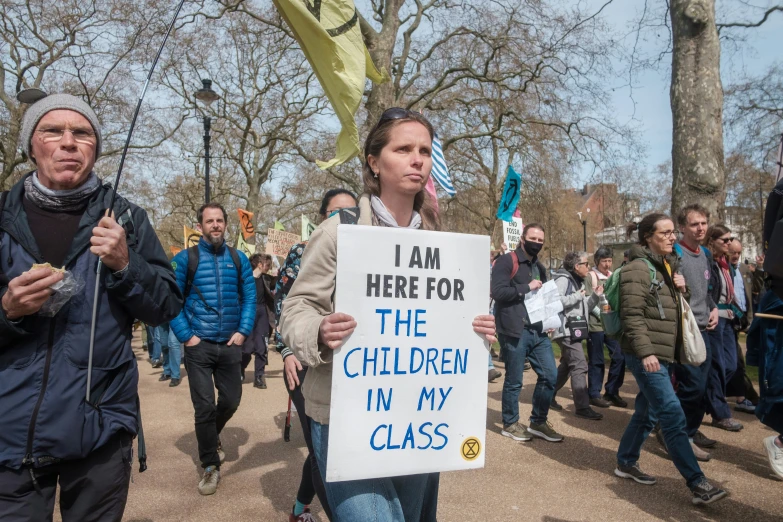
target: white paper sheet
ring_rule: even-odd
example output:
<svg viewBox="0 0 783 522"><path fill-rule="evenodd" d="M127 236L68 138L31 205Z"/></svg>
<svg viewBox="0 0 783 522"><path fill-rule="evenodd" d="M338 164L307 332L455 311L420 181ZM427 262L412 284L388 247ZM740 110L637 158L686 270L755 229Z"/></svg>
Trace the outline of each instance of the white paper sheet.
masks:
<svg viewBox="0 0 783 522"><path fill-rule="evenodd" d="M529 319L531 324L547 321L554 316L557 316L563 309L558 289L554 281L548 281L539 289L528 293L525 297L525 304Z"/></svg>

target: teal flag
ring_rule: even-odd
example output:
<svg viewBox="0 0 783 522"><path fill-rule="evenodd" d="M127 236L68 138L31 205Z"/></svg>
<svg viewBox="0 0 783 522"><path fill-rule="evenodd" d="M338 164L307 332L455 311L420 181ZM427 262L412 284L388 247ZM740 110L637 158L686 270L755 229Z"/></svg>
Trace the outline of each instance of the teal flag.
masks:
<svg viewBox="0 0 783 522"><path fill-rule="evenodd" d="M513 215L516 210L520 196L521 182L521 177L509 164L506 180L504 186L502 195L499 203L496 217L507 222L511 222Z"/></svg>

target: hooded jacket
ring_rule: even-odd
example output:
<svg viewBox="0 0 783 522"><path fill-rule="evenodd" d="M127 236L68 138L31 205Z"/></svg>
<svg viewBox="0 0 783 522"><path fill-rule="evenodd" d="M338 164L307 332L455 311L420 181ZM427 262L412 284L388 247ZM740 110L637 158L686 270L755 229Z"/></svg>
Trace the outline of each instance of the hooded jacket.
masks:
<svg viewBox="0 0 783 522"><path fill-rule="evenodd" d="M25 466L40 467L61 461L84 458L122 431L135 435L137 431L137 396L138 370L131 344L133 322L136 318L154 327L176 316L182 305L182 298L166 255L152 228L144 210L117 196L113 209L126 230L129 258L128 270L118 278L105 268L98 296L98 309L91 385L93 392L90 405L85 401L91 318L98 258L89 251L92 232L110 203L111 185L100 186L89 202L64 262L64 267L85 284L83 290L71 298L53 318L35 314L26 316L17 322L10 321L0 307L0 414L3 424L0 434L0 465L16 469ZM43 261L23 208L24 178L11 189L0 217L0 298L6 292L8 282Z"/></svg>
<svg viewBox="0 0 783 522"><path fill-rule="evenodd" d="M185 303L180 314L171 323L172 330L180 342L185 343L195 335L201 339L217 343L227 342L237 331L247 338L253 329L257 302L256 286L249 261L244 253L237 252L241 265L242 282L241 289L236 266L224 241L219 247L215 248L203 238L198 242L199 262L189 294L185 298ZM188 266L188 252L184 249L173 258L171 264L175 269L177 285L184 293ZM196 288L201 292L200 296Z"/></svg>
<svg viewBox="0 0 783 522"><path fill-rule="evenodd" d="M664 259L668 262L673 275L677 271L679 261L676 255L661 256L654 254L647 248L635 244L630 251L630 261L622 270L620 277L620 317L624 328L621 344L623 351L634 355L640 359L652 355L669 362L678 360L682 342L680 333L682 312L679 301L681 294L674 286L673 279L665 267ZM656 269L656 280L663 283L657 292L664 315L662 319L655 292L651 290L650 267L642 260L646 257Z"/></svg>
<svg viewBox="0 0 783 522"><path fill-rule="evenodd" d="M554 274L554 281L561 296L561 303L563 306L563 311L559 314L561 321L561 327L553 333L552 338L555 339L566 337L570 338L572 332L566 326L567 319L570 318L580 316L587 319L589 312L599 303L599 298L598 294L582 295L580 291L586 286L581 282L577 282L573 275L568 271L561 268Z"/></svg>

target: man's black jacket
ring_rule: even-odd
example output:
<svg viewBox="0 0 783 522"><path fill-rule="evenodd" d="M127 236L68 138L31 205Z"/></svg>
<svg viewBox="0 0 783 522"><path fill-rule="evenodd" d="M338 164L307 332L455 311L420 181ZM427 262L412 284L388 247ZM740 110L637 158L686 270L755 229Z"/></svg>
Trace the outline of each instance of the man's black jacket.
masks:
<svg viewBox="0 0 783 522"><path fill-rule="evenodd" d="M0 307L0 465L17 469L23 466L41 467L61 461L83 458L109 441L120 430L136 435L138 368L131 348L132 326L135 318L154 326L175 318L182 306L182 297L167 257L143 209L117 196L113 210L125 229L129 248L129 268L119 279L104 267L103 281L98 294L98 312L93 363L91 404L85 402L91 317L98 259L89 249L93 230L110 202L110 185L103 185L91 198L64 262L65 268L84 282L84 289L72 297L53 318L36 314L27 316L17 323L10 321ZM0 220L0 269L6 282L13 279L43 260L29 226L23 204L23 179L9 192ZM5 282L0 284L0 298L8 290Z"/></svg>
<svg viewBox="0 0 783 522"><path fill-rule="evenodd" d="M536 259L534 260L525 252L520 243L519 247L514 251L501 256L497 259L492 270L491 281L491 294L496 303L495 310L496 328L498 333L512 337L521 337L525 325L529 323L527 311L524 304L524 297L530 290L529 284L533 278L532 273L533 265L537 266L540 280L543 284L547 281L546 270L542 264ZM513 268L512 254L518 256L519 262L519 268L512 281L511 276Z"/></svg>

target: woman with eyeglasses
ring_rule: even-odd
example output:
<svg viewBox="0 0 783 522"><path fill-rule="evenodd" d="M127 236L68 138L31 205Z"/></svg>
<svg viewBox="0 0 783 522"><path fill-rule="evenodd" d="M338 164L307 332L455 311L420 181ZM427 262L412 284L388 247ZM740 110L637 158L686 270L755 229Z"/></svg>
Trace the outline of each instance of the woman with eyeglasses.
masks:
<svg viewBox="0 0 783 522"><path fill-rule="evenodd" d="M332 375L332 350L339 348L356 327L356 321L351 317L334 309L333 296L335 288L337 228L341 221L340 215L326 220L312 235L296 282L284 304L280 327L283 338L301 361L310 367L303 388L308 416L311 420L313 445L333 515L339 522L415 522L436 520L439 475L435 473L338 482L325 482L328 440L330 436L341 436L329 431L330 399ZM364 192L359 201L358 226L372 226L432 230L440 229L439 218L425 188L432 166L433 126L421 115L405 109L393 108L387 110L369 133L365 143L363 172ZM474 330L494 342L494 317L482 314L473 321Z"/></svg>
<svg viewBox="0 0 783 522"><path fill-rule="evenodd" d="M276 348L283 358L284 366L283 379L292 401L296 408L309 454L304 463L295 502L289 515L289 522L306 522L312 520L309 505L317 495L327 517L332 521L332 516L323 482L314 454L309 420L306 414L305 400L301 390L308 368L299 361L285 344L280 334L276 331L275 336ZM275 327L279 325L283 301L287 296L298 276L307 241L292 246L280 270L280 276L276 284L274 305L275 309ZM326 192L322 200L319 213L321 223L344 208L353 208L357 206L356 196L349 190L337 188Z"/></svg>
<svg viewBox="0 0 783 522"><path fill-rule="evenodd" d="M565 255L562 268L555 273L554 280L560 294L563 310L559 315L562 326L553 333L552 338L560 346L561 358L557 371L557 380L555 386L555 391L550 408L560 412L564 409L555 399L557 392L563 387L570 377L576 416L590 420L601 420L604 416L592 409L587 386L588 365L584 354L582 342L588 340L588 319L589 311L598 305L599 297L603 292L602 287L598 287L595 292L586 297L585 280L589 272L589 264L586 252L569 252Z"/></svg>
<svg viewBox="0 0 783 522"><path fill-rule="evenodd" d="M729 245L734 239L729 228L721 224L709 227L703 243L712 252L712 263L709 287L709 291L714 302L718 304L719 322L715 329L708 332L712 353L712 361L708 376L706 396L707 400L707 411L712 417L712 426L732 432L740 431L744 427L741 423L732 418L731 410L726 400L726 388L737 369L737 357L735 336L732 321L736 314L741 313L736 304L733 285L735 270L729 260Z"/></svg>
<svg viewBox="0 0 783 522"><path fill-rule="evenodd" d="M709 504L726 496L726 492L710 484L705 477L696 459L686 431L686 419L672 385L669 373L669 365L678 360L682 349L682 311L680 301L687 289L683 275L676 273L680 262L672 252L676 235L673 221L665 214L654 213L644 217L638 224L630 224L627 231L629 239L634 231L638 231L638 243L629 250L629 262L620 273L620 317L623 328L621 344L627 367L636 379L639 389L635 402L635 410L623 435L618 449L615 475L646 485L655 485L656 479L641 470L638 462L642 445L649 435L657 419L660 424L668 453L692 493L692 504Z"/></svg>

